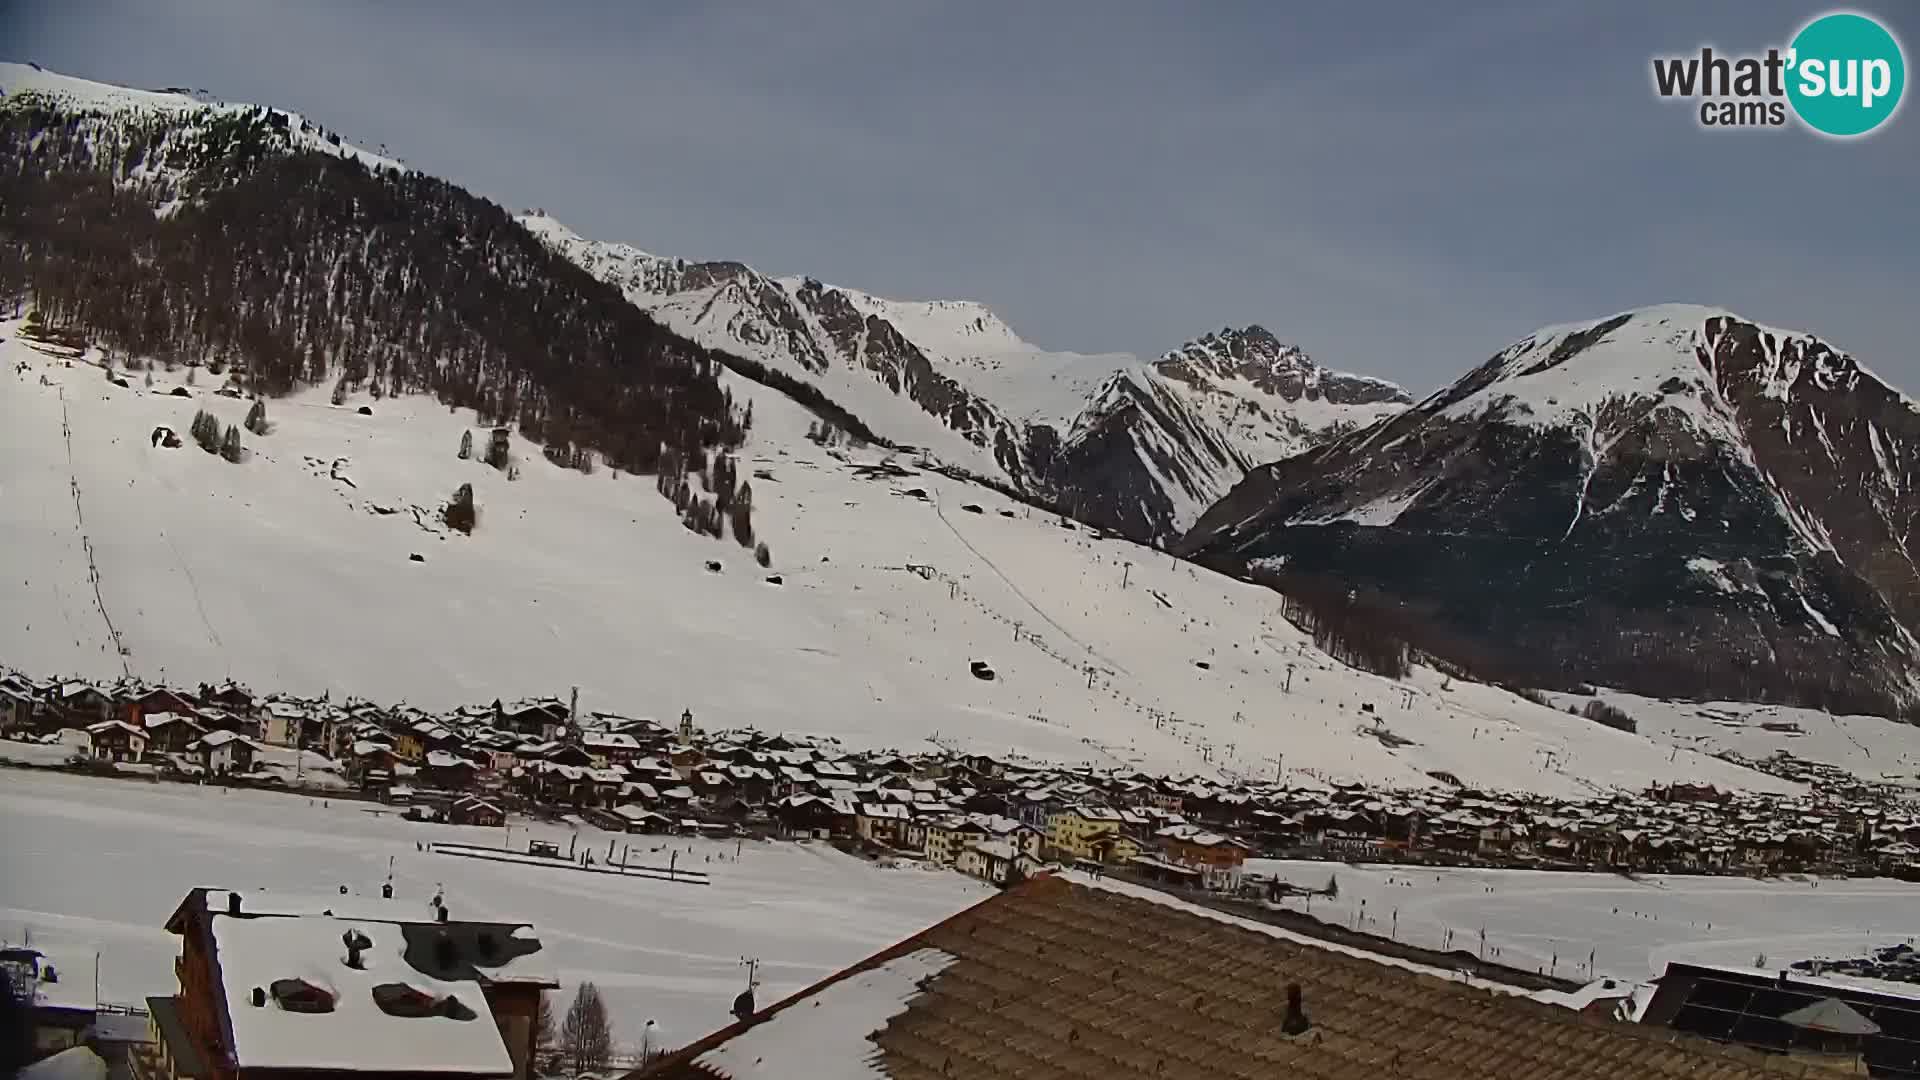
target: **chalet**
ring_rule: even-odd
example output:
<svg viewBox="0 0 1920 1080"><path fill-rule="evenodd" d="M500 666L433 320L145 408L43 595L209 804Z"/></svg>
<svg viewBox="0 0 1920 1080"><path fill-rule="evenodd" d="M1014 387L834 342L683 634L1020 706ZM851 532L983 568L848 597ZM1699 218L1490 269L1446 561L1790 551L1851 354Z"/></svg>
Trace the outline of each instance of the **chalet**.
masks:
<svg viewBox="0 0 1920 1080"><path fill-rule="evenodd" d="M149 688L131 699L129 703L142 716L155 713L170 713L198 719L199 709L197 705L175 691L162 687ZM136 718L128 717L130 722L138 722Z"/></svg>
<svg viewBox="0 0 1920 1080"><path fill-rule="evenodd" d="M449 803L447 809L447 820L450 824L486 827L498 827L504 825L506 820L505 812L496 804L473 795L463 795Z"/></svg>
<svg viewBox="0 0 1920 1080"><path fill-rule="evenodd" d="M960 872L996 885L1004 885L1038 867L1038 862L1006 842L981 840L966 844L956 856L953 864Z"/></svg>
<svg viewBox="0 0 1920 1080"><path fill-rule="evenodd" d="M364 784L369 776L376 776L383 779L392 777L399 760L392 747L381 740L356 740L350 747L347 763L348 778Z"/></svg>
<svg viewBox="0 0 1920 1080"><path fill-rule="evenodd" d="M57 693L56 707L68 723L85 726L110 719L113 711L113 700L106 691L85 682L70 682L61 685Z"/></svg>
<svg viewBox="0 0 1920 1080"><path fill-rule="evenodd" d="M227 730L215 730L203 734L192 748L203 767L210 775L222 775L246 773L252 770L255 757L255 745L245 737Z"/></svg>
<svg viewBox="0 0 1920 1080"><path fill-rule="evenodd" d="M1046 788L1020 790L1008 798L1007 814L1024 823L1040 829L1048 828L1051 817L1068 806L1067 801Z"/></svg>
<svg viewBox="0 0 1920 1080"><path fill-rule="evenodd" d="M338 896L301 897L273 892L193 889L165 926L181 940L177 992L155 1001L167 1015L155 1024L167 1045L163 1060L203 1063L205 1080L286 1080L323 1075L333 1078L433 1075L440 1080L526 1080L534 1074L535 1020L542 992L559 987L556 979L539 971L541 943L525 923L454 921L443 905L430 917L414 902Z"/></svg>
<svg viewBox="0 0 1920 1080"><path fill-rule="evenodd" d="M9 733L33 730L38 712L36 702L30 694L0 685L0 733Z"/></svg>
<svg viewBox="0 0 1920 1080"><path fill-rule="evenodd" d="M148 735L149 749L159 753L175 754L184 752L205 733L202 727L187 715L163 712L144 713L142 725Z"/></svg>
<svg viewBox="0 0 1920 1080"><path fill-rule="evenodd" d="M696 770L688 779L691 786L702 798L713 799L732 794L736 786L730 775L717 769Z"/></svg>
<svg viewBox="0 0 1920 1080"><path fill-rule="evenodd" d="M427 751L422 738L418 733L410 729L403 729L395 734L390 749L394 757L410 764L417 764L424 760Z"/></svg>
<svg viewBox="0 0 1920 1080"><path fill-rule="evenodd" d="M895 803L860 803L855 815L856 831L859 836L874 843L902 849L909 848L908 835L913 818L905 806Z"/></svg>
<svg viewBox="0 0 1920 1080"><path fill-rule="evenodd" d="M829 800L808 794L794 794L777 801L768 809L781 835L790 838L827 838L843 826L846 817L837 806Z"/></svg>
<svg viewBox="0 0 1920 1080"><path fill-rule="evenodd" d="M775 777L772 771L756 765L736 763L726 767L724 771L734 784L735 790L740 797L754 803L762 802L772 795L775 783Z"/></svg>
<svg viewBox="0 0 1920 1080"><path fill-rule="evenodd" d="M619 732L594 732L583 737L581 745L596 767L622 766L642 756L642 749L638 740L632 735Z"/></svg>
<svg viewBox="0 0 1920 1080"><path fill-rule="evenodd" d="M302 745L306 734L306 721L310 712L307 707L291 701L275 700L268 703L263 711L261 735L263 741L271 745L287 747Z"/></svg>
<svg viewBox="0 0 1920 1080"><path fill-rule="evenodd" d="M1239 887L1247 851L1244 844L1227 836L1190 825L1166 827L1155 834L1154 839L1163 858L1170 862L1199 872L1203 886L1218 891L1236 891Z"/></svg>
<svg viewBox="0 0 1920 1080"><path fill-rule="evenodd" d="M119 720L109 720L92 724L85 729L90 737L92 754L96 760L112 762L136 761L144 755L148 745L148 736L145 731Z"/></svg>
<svg viewBox="0 0 1920 1080"><path fill-rule="evenodd" d="M495 726L526 736L544 739L554 739L569 726L571 711L569 705L554 697L519 702L511 706L498 707Z"/></svg>
<svg viewBox="0 0 1920 1080"><path fill-rule="evenodd" d="M556 764L584 768L595 767L592 756L579 745L570 744L552 744L543 753L544 760Z"/></svg>
<svg viewBox="0 0 1920 1080"><path fill-rule="evenodd" d="M429 750L419 768L418 776L423 784L446 791L462 791L472 787L478 770L472 762L443 750Z"/></svg>
<svg viewBox="0 0 1920 1080"><path fill-rule="evenodd" d="M989 840L1009 844L1036 864L1040 861L1045 839L1042 831L1013 819L998 815L977 813L970 813L966 817L985 831Z"/></svg>
<svg viewBox="0 0 1920 1080"><path fill-rule="evenodd" d="M621 821L624 831L631 833L663 833L672 832L674 828L674 819L637 803L628 803L613 808L611 812Z"/></svg>
<svg viewBox="0 0 1920 1080"><path fill-rule="evenodd" d="M245 714L254 711L255 699L250 690L243 686L231 681L216 686L202 684L196 697L201 706L214 706L238 713Z"/></svg>

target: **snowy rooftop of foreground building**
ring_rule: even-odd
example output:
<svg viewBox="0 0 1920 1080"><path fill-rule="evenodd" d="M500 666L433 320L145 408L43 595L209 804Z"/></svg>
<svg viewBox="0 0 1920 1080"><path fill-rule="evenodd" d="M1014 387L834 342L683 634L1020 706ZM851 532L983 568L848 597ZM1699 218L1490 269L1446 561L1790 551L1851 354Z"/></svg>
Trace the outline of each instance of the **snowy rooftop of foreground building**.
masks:
<svg viewBox="0 0 1920 1080"><path fill-rule="evenodd" d="M1392 1076L1485 1080L1525 1077L1670 1078L1711 1075L1724 1080L1756 1080L1776 1073L1759 1054L1662 1031L1609 1023L1519 994L1498 992L1419 965L1399 964L1174 901L1164 894L1077 876L1045 874L1030 879L642 1070L648 1080L748 1080L857 1080L885 1076L1046 1076L1061 1080L1104 1080L1119 1075L1181 1080L1300 1075L1333 1080L1378 1080ZM1301 987L1309 1031L1296 1037L1283 1028L1289 985Z"/></svg>
<svg viewBox="0 0 1920 1080"><path fill-rule="evenodd" d="M217 914L211 922L237 1066L259 1068L508 1075L514 1067L477 982L436 980L405 960L406 944L399 925L323 917L249 918ZM376 1001L375 989L388 986L405 987L428 1000L442 1015L394 1015ZM323 1012L294 1011L280 989L295 979L331 997L331 1010ZM349 966L344 935L361 934L369 944L360 954L360 967Z"/></svg>

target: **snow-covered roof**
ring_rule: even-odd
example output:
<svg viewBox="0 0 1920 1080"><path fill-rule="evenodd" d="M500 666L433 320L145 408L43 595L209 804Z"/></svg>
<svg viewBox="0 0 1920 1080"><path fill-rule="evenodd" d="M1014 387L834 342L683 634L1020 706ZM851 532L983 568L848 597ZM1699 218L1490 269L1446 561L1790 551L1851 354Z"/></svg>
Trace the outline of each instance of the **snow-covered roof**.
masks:
<svg viewBox="0 0 1920 1080"><path fill-rule="evenodd" d="M890 1018L904 1012L921 991L922 984L955 962L951 954L925 947L845 977L812 994L805 1008L787 1009L696 1057L694 1062L728 1078L767 1075L842 1080L883 1079L887 1074L871 1063L878 1053L868 1034L881 1029Z"/></svg>
<svg viewBox="0 0 1920 1080"><path fill-rule="evenodd" d="M74 1046L36 1062L27 1065L16 1074L18 1080L107 1080L108 1068L103 1059L87 1046Z"/></svg>
<svg viewBox="0 0 1920 1080"><path fill-rule="evenodd" d="M1006 860L1011 860L1017 857L1018 853L1011 844L1005 841L991 840L983 840L970 843L965 847L991 857Z"/></svg>
<svg viewBox="0 0 1920 1080"><path fill-rule="evenodd" d="M444 982L422 973L404 960L405 944L399 926L334 918L260 919L215 915L212 925L217 961L233 1036L235 1063L242 1069L293 1069L510 1075L514 1068L484 995L475 981ZM467 1018L391 1015L374 1000L375 987L401 983L438 1001L452 995L464 1007ZM275 981L299 979L332 995L333 1010L321 1014L283 1009L272 989ZM343 936L351 930L370 940L359 968L347 966ZM263 1005L254 1005L256 987L265 995Z"/></svg>

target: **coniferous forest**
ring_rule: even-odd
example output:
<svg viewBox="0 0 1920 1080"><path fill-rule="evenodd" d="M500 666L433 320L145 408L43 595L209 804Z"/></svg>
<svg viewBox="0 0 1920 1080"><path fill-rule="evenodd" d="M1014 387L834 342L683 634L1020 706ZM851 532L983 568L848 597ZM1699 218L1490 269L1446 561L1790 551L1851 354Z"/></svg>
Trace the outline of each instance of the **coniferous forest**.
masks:
<svg viewBox="0 0 1920 1080"><path fill-rule="evenodd" d="M366 394L423 393L479 412L482 422L516 426L560 461L590 460L591 450L616 469L653 472L664 449L683 456L740 443L748 420L716 378L720 366L755 367L687 342L652 322L618 293L544 247L499 206L444 181L303 147L286 136L290 117L264 109L139 117L71 114L27 99L0 111L0 310L13 315L31 303L43 325L129 361L197 365L228 372L250 392L272 396L323 383Z"/></svg>

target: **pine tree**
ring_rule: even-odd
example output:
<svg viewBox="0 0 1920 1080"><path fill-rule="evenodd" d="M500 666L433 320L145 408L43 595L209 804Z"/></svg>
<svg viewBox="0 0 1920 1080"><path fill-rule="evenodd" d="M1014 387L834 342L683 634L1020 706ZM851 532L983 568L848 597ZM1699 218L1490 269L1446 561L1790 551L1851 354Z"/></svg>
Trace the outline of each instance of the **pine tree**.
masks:
<svg viewBox="0 0 1920 1080"><path fill-rule="evenodd" d="M243 452L240 430L237 426L230 425L226 428L220 451L221 456L231 463L237 463L242 460Z"/></svg>
<svg viewBox="0 0 1920 1080"><path fill-rule="evenodd" d="M266 435L268 428L264 398L256 398L245 419L244 424L246 430L256 435Z"/></svg>
<svg viewBox="0 0 1920 1080"><path fill-rule="evenodd" d="M576 1076L583 1072L596 1071L606 1067L611 1058L613 1049L613 1033L606 1006L595 985L589 981L580 985L561 1025L558 1037L558 1051L565 1073Z"/></svg>
<svg viewBox="0 0 1920 1080"><path fill-rule="evenodd" d="M196 444L209 453L221 453L223 437L219 422L214 416L204 410L200 410L195 413L190 429L190 434Z"/></svg>
<svg viewBox="0 0 1920 1080"><path fill-rule="evenodd" d="M442 517L447 526L464 534L471 534L477 523L477 509L471 484L461 484L443 510Z"/></svg>
<svg viewBox="0 0 1920 1080"><path fill-rule="evenodd" d="M760 542L755 546L754 553L756 561L763 569L769 567L771 561L770 550L765 542Z"/></svg>
<svg viewBox="0 0 1920 1080"><path fill-rule="evenodd" d="M472 457L473 441L472 430L468 429L463 432L459 446L458 456L460 460L468 460Z"/></svg>
<svg viewBox="0 0 1920 1080"><path fill-rule="evenodd" d="M750 484L742 483L734 496L729 509L729 515L735 540L743 547L751 547L754 541L751 520L752 506Z"/></svg>
<svg viewBox="0 0 1920 1080"><path fill-rule="evenodd" d="M345 404L347 393L346 379L343 375L336 383L330 398L331 405L341 406Z"/></svg>

